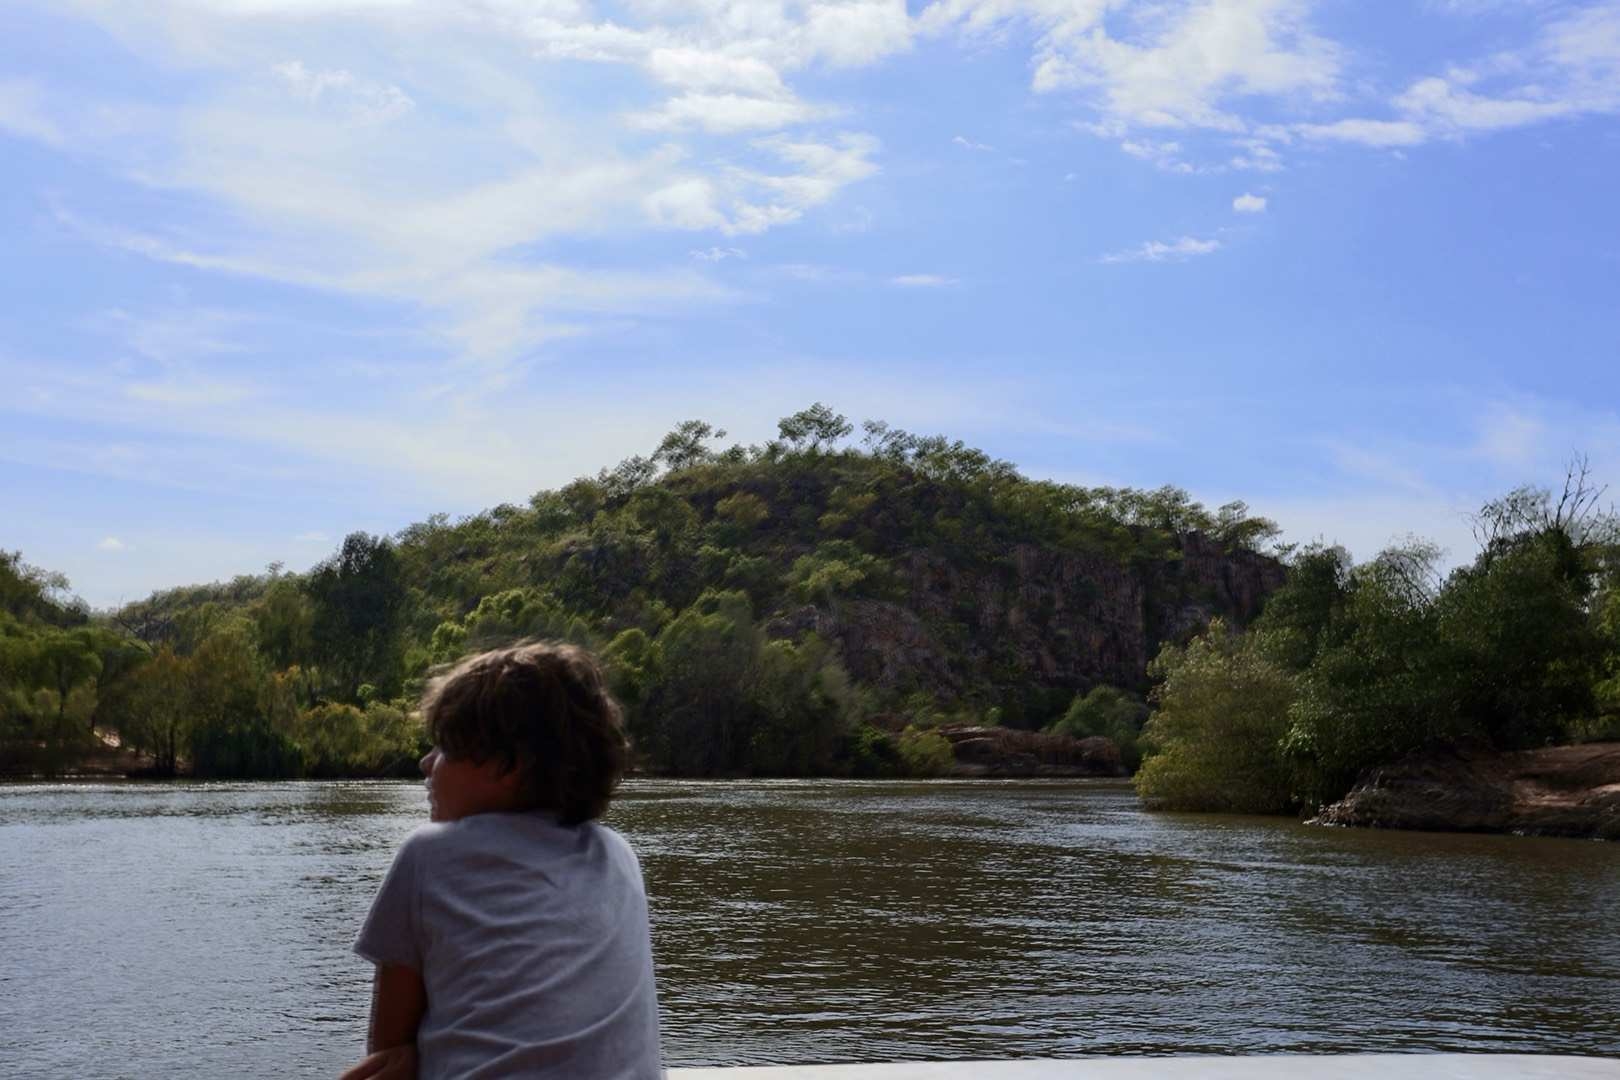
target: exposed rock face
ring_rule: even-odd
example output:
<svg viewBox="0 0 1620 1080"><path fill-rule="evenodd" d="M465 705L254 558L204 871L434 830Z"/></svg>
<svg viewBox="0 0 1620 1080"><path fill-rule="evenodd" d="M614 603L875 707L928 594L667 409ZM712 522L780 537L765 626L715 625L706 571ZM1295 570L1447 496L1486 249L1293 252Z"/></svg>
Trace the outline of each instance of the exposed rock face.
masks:
<svg viewBox="0 0 1620 1080"><path fill-rule="evenodd" d="M1100 683L1144 690L1147 665L1164 641L1183 641L1218 615L1241 627L1257 616L1266 597L1283 583L1285 570L1275 559L1245 551L1230 552L1198 533L1182 536L1180 557L1145 566L1127 565L1108 555L1073 553L1030 545L1015 545L995 566L966 570L922 550L898 561L908 596L900 602L856 598L839 603L836 611L810 607L778 615L767 628L773 636L789 636L810 629L839 642L845 666L859 680L888 688L915 686L950 692L1004 676L1070 690L1084 690Z"/></svg>
<svg viewBox="0 0 1620 1080"><path fill-rule="evenodd" d="M1470 750L1423 754L1369 772L1343 800L1325 809L1315 821L1322 824L1449 831L1498 832L1620 840L1620 743L1599 743L1506 753Z"/></svg>
<svg viewBox="0 0 1620 1080"><path fill-rule="evenodd" d="M1078 739L1058 734L972 726L941 728L940 733L951 742L957 761L954 775L968 777L1120 777L1126 775L1117 747L1110 739L1097 737Z"/></svg>

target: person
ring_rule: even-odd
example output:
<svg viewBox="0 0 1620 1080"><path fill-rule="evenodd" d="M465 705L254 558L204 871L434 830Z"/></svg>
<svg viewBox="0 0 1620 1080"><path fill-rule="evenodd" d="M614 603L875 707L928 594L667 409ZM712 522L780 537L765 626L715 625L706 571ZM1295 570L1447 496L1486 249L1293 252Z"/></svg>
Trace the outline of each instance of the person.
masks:
<svg viewBox="0 0 1620 1080"><path fill-rule="evenodd" d="M640 1080L662 1076L657 1005L645 892L637 858L620 834L600 823L629 756L620 713L591 654L572 645L533 642L473 655L430 683L421 706L433 748L422 760L432 821L415 830L398 850L354 945L356 953L376 964L366 1056L342 1080L499 1077Z"/></svg>

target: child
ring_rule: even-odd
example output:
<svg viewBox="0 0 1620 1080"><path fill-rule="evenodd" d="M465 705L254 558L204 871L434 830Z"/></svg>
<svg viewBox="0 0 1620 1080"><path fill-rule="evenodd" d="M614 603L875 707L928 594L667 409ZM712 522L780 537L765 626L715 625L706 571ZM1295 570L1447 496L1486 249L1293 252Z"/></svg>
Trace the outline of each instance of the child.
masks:
<svg viewBox="0 0 1620 1080"><path fill-rule="evenodd" d="M431 683L422 709L433 748L422 760L433 821L410 834L394 859L354 947L376 966L367 1059L344 1074L344 1079L500 1077L639 1080L661 1076L657 1009L644 888L636 857L618 833L598 823L622 774L627 752L618 709L591 655L571 645L529 643L473 656Z"/></svg>

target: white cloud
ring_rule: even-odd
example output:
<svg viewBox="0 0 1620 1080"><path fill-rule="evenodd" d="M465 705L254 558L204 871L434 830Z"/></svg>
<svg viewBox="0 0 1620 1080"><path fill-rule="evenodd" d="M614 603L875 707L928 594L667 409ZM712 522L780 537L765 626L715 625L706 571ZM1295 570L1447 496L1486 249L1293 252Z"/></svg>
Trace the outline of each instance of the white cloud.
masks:
<svg viewBox="0 0 1620 1080"><path fill-rule="evenodd" d="M1349 118L1325 124L1300 124L1294 129L1307 139L1347 142L1378 148L1412 146L1426 141L1428 135L1419 124L1406 120L1396 121Z"/></svg>
<svg viewBox="0 0 1620 1080"><path fill-rule="evenodd" d="M107 536L96 545L99 550L110 552L117 552L126 550L126 545L120 538L113 536Z"/></svg>
<svg viewBox="0 0 1620 1080"><path fill-rule="evenodd" d="M1175 141L1157 141L1150 139L1128 139L1120 144L1120 149L1128 155L1150 162L1163 171L1188 174L1198 171L1196 167L1182 157L1182 145Z"/></svg>
<svg viewBox="0 0 1620 1080"><path fill-rule="evenodd" d="M732 258L745 259L747 254L742 250L734 247L723 248L716 246L705 249L690 251L690 257L695 260L703 262L716 263Z"/></svg>
<svg viewBox="0 0 1620 1080"><path fill-rule="evenodd" d="M1222 247L1219 240L1184 236L1171 242L1149 241L1137 247L1101 256L1099 261L1106 263L1154 262L1179 262L1214 253Z"/></svg>
<svg viewBox="0 0 1620 1080"><path fill-rule="evenodd" d="M909 274L892 277L889 282L895 286L911 288L939 288L953 286L959 283L958 279L951 277L935 274Z"/></svg>
<svg viewBox="0 0 1620 1080"><path fill-rule="evenodd" d="M148 220L136 227L63 206L58 217L84 234L165 262L404 302L417 308L463 356L496 370L550 339L589 330L578 311L656 315L674 300L725 300L730 294L684 268L649 268L631 275L579 265L536 265L530 251L555 237L671 228L742 236L792 224L877 170L878 142L856 131L834 136L802 132L838 111L798 100L787 78L814 65L867 64L909 47L909 26L900 0L680 7L649 3L622 14L636 25L609 23L575 0L431 3L426 0L156 0L137 11L109 0L79 0L73 10L98 23L150 63L205 71L179 103L134 107L138 132L96 120L123 106L84 100L50 123L31 84L0 82L0 128L86 145L87 156L126 178L206 200L218 224L204 231ZM626 113L619 98L542 94L537 73L560 58L614 66L655 95L652 105ZM729 142L681 143L694 130ZM775 140L734 141L764 131L784 132ZM649 146L649 131L669 138Z"/></svg>
<svg viewBox="0 0 1620 1080"><path fill-rule="evenodd" d="M1272 172L1281 171L1284 167L1280 153L1262 139L1253 139L1240 142L1241 151L1229 159L1226 165L1232 169L1241 171Z"/></svg>
<svg viewBox="0 0 1620 1080"><path fill-rule="evenodd" d="M993 152L994 148L990 145L975 141L965 136L959 134L954 136L951 140L953 144L966 149L982 152Z"/></svg>
<svg viewBox="0 0 1620 1080"><path fill-rule="evenodd" d="M53 146L66 145L66 137L55 121L46 114L42 93L37 85L31 82L17 79L0 80L0 133L26 138Z"/></svg>
<svg viewBox="0 0 1620 1080"><path fill-rule="evenodd" d="M381 123L399 116L415 107L415 102L398 86L358 78L346 70L311 71L300 61L293 60L274 65L272 70L285 81L295 96L311 104L336 103L351 118L362 123Z"/></svg>
<svg viewBox="0 0 1620 1080"><path fill-rule="evenodd" d="M633 114L626 119L633 126L655 131L676 131L694 128L717 134L730 134L761 130L774 131L833 115L834 110L793 100L751 97L732 93L688 93L668 100L656 111Z"/></svg>
<svg viewBox="0 0 1620 1080"><path fill-rule="evenodd" d="M1606 0L1585 9L1547 20L1538 38L1521 49L1492 55L1472 66L1453 66L1443 74L1421 77L1389 100L1394 119L1345 118L1331 123L1297 125L1294 130L1309 139L1346 141L1376 147L1413 146L1437 138L1461 138L1471 134L1514 129L1579 115L1620 115L1620 1Z"/></svg>
<svg viewBox="0 0 1620 1080"><path fill-rule="evenodd" d="M1515 127L1568 115L1577 108L1576 103L1568 100L1541 101L1509 98L1491 98L1473 93L1444 78L1430 77L1418 81L1393 101L1394 107L1431 132L1485 131Z"/></svg>
<svg viewBox="0 0 1620 1080"><path fill-rule="evenodd" d="M1232 204L1234 211L1241 213L1252 214L1262 213L1267 209L1268 203L1267 197L1255 195L1251 193L1246 193L1235 198Z"/></svg>
<svg viewBox="0 0 1620 1080"><path fill-rule="evenodd" d="M1521 408L1503 403L1494 403L1484 410L1477 423L1478 432L1474 450L1477 455L1499 466L1528 471L1547 457L1546 427L1540 418Z"/></svg>
<svg viewBox="0 0 1620 1080"><path fill-rule="evenodd" d="M958 32L979 38L1002 33L1013 23L1024 23L1036 32L1032 86L1038 92L1077 90L1090 93L1094 107L1114 129L1195 127L1226 131L1243 130L1245 123L1232 109L1233 102L1246 97L1269 97L1280 100L1327 99L1338 93L1341 50L1309 29L1307 0L1218 0L1126 6L1103 0L938 0L922 12L918 24L929 33Z"/></svg>

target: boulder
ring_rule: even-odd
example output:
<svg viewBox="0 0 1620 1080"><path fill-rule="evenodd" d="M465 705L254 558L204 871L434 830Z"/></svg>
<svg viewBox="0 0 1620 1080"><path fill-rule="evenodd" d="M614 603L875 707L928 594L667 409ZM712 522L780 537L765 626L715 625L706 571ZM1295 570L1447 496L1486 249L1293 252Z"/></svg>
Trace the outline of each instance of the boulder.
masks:
<svg viewBox="0 0 1620 1080"><path fill-rule="evenodd" d="M1446 831L1495 832L1620 840L1620 742L1560 746L1504 753L1475 748L1425 752L1367 772L1345 798L1323 810L1314 821L1319 824Z"/></svg>
<svg viewBox="0 0 1620 1080"><path fill-rule="evenodd" d="M979 726L951 726L938 730L950 742L958 764L954 773L959 776L1009 778L1046 777L1120 777L1126 775L1117 747L1110 739L1099 737L1077 739L1061 734Z"/></svg>

